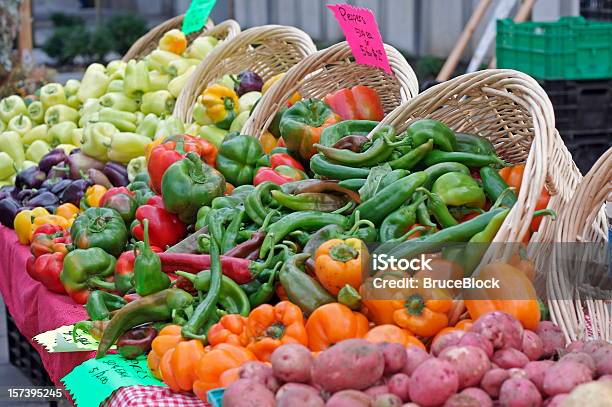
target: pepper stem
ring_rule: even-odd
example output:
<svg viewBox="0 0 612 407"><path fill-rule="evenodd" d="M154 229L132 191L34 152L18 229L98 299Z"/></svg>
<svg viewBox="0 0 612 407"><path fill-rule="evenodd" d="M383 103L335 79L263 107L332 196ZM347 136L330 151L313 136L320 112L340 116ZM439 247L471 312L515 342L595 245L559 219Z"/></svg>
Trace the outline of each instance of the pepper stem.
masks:
<svg viewBox="0 0 612 407"><path fill-rule="evenodd" d="M425 302L423 298L418 294L413 294L405 302L404 306L408 313L412 315L421 315L425 306Z"/></svg>
<svg viewBox="0 0 612 407"><path fill-rule="evenodd" d="M402 242L407 239L411 236L418 232L423 232L428 229L427 228L423 226L419 226L410 230L399 238L392 240L395 242Z"/></svg>
<svg viewBox="0 0 612 407"><path fill-rule="evenodd" d="M534 218L538 216L552 216L550 217L554 220L556 220L557 216L556 212L554 210L550 209L543 209L541 210L535 211L533 215Z"/></svg>
<svg viewBox="0 0 612 407"><path fill-rule="evenodd" d="M332 247L329 252L331 258L336 261L344 262L344 263L354 259L358 257L359 252L350 246L345 243L341 243Z"/></svg>
<svg viewBox="0 0 612 407"><path fill-rule="evenodd" d="M187 279L191 282L193 283L194 282L196 277L195 276L194 274L183 271L178 270L173 273L175 274L182 277L183 277Z"/></svg>
<svg viewBox="0 0 612 407"><path fill-rule="evenodd" d="M270 337L274 339L279 339L283 337L285 331L285 327L282 323L278 322L275 322L266 328L265 332L265 336Z"/></svg>
<svg viewBox="0 0 612 407"><path fill-rule="evenodd" d="M97 277L93 277L88 279L88 283L94 287L106 290L115 290L116 288L114 283L102 280Z"/></svg>

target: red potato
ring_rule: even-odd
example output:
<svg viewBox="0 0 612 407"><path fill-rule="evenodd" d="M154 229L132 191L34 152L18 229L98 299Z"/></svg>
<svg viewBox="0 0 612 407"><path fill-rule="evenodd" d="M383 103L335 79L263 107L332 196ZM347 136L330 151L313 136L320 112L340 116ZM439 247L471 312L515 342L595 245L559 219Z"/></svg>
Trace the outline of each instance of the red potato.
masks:
<svg viewBox="0 0 612 407"><path fill-rule="evenodd" d="M602 376L597 380L601 381L606 380L612 380L612 374L607 374Z"/></svg>
<svg viewBox="0 0 612 407"><path fill-rule="evenodd" d="M534 361L539 359L543 356L544 352L543 343L540 337L534 332L529 330L525 330L523 334L521 350L529 359L529 360Z"/></svg>
<svg viewBox="0 0 612 407"><path fill-rule="evenodd" d="M373 407L401 407L403 403L401 399L397 396L393 394L388 393L386 394L382 394L375 397L374 400Z"/></svg>
<svg viewBox="0 0 612 407"><path fill-rule="evenodd" d="M274 395L270 390L258 381L251 379L238 379L226 388L223 395L223 407L250 407L254 406L263 407L275 407L276 403Z"/></svg>
<svg viewBox="0 0 612 407"><path fill-rule="evenodd" d="M480 386L489 396L496 399L499 395L500 388L503 382L510 377L508 371L503 369L497 368L496 369L492 369L485 373L481 381Z"/></svg>
<svg viewBox="0 0 612 407"><path fill-rule="evenodd" d="M496 364L501 368L507 369L514 368L522 368L529 362L529 358L525 354L518 350L513 348L507 348L505 349L501 349L495 352L493 356L492 361Z"/></svg>
<svg viewBox="0 0 612 407"><path fill-rule="evenodd" d="M527 374L527 378L533 382L541 393L545 392L544 391L543 385L546 372L556 363L547 359L543 361L534 361L530 362L525 365L524 370Z"/></svg>
<svg viewBox="0 0 612 407"><path fill-rule="evenodd" d="M583 351L585 344L585 342L581 340L575 340L577 341L573 341L567 345L565 349L567 353L568 352L574 352Z"/></svg>
<svg viewBox="0 0 612 407"><path fill-rule="evenodd" d="M404 367L403 372L409 376L411 376L415 369L423 362L432 357L426 351L416 346L411 346L406 349L406 363Z"/></svg>
<svg viewBox="0 0 612 407"><path fill-rule="evenodd" d="M490 368L490 362L485 352L480 348L472 346L452 346L444 349L439 356L439 359L448 361L454 367L458 374L459 378L459 388L461 389L476 385L480 382L483 376Z"/></svg>
<svg viewBox="0 0 612 407"><path fill-rule="evenodd" d="M542 397L534 384L530 381L526 379L519 379L511 378L503 382L500 391L499 400L500 406L515 407L537 407L542 405Z"/></svg>
<svg viewBox="0 0 612 407"><path fill-rule="evenodd" d="M411 402L407 403L406 403L401 406L403 407L420 407L419 405Z"/></svg>
<svg viewBox="0 0 612 407"><path fill-rule="evenodd" d="M300 344L286 344L275 349L270 358L274 375L280 380L284 382L289 382L306 383L310 381L313 362L313 358L309 349Z"/></svg>
<svg viewBox="0 0 612 407"><path fill-rule="evenodd" d="M291 407L295 406L314 407L324 407L325 403L316 388L300 383L287 383L280 388L276 395L276 407Z"/></svg>
<svg viewBox="0 0 612 407"><path fill-rule="evenodd" d="M458 345L461 339L466 333L465 331L461 330L455 330L457 331L452 331L436 338L431 345L430 351L434 356L438 356L444 349L450 346L454 346Z"/></svg>
<svg viewBox="0 0 612 407"><path fill-rule="evenodd" d="M511 348L520 349L522 344L523 328L520 322L510 315L500 311L495 311L486 314L477 319L470 328L471 332L479 333L489 340L493 345L494 349L498 349Z"/></svg>
<svg viewBox="0 0 612 407"><path fill-rule="evenodd" d="M586 366L592 371L595 372L596 366L594 359L589 355L584 352L572 352L567 354L560 358L559 362L566 361L570 361L584 364Z"/></svg>
<svg viewBox="0 0 612 407"><path fill-rule="evenodd" d="M371 387L363 392L367 393L366 394L373 398L379 395L385 394L389 393L389 389L387 385L378 385L376 386Z"/></svg>
<svg viewBox="0 0 612 407"><path fill-rule="evenodd" d="M597 376L606 375L612 375L612 345L606 345L593 352L593 358L596 364L595 372Z"/></svg>
<svg viewBox="0 0 612 407"><path fill-rule="evenodd" d="M510 368L509 370L508 368L509 377L512 378L520 378L529 379L527 373L524 369L520 368Z"/></svg>
<svg viewBox="0 0 612 407"><path fill-rule="evenodd" d="M551 357L560 349L564 349L565 345L565 339L560 327L549 321L541 321L537 326L535 331L542 341L543 345L544 357Z"/></svg>
<svg viewBox="0 0 612 407"><path fill-rule="evenodd" d="M410 379L409 389L410 399L414 402L424 407L431 407L441 405L451 396L456 393L459 387L459 376L452 364L444 360L432 358L427 360L417 367Z"/></svg>
<svg viewBox="0 0 612 407"><path fill-rule="evenodd" d="M373 402L372 398L366 394L362 392L355 390L344 390L336 393L331 396L325 405L327 407L371 407Z"/></svg>
<svg viewBox="0 0 612 407"><path fill-rule="evenodd" d="M384 358L378 346L362 339L350 339L342 341L320 353L314 361L311 373L313 383L328 391L333 392L348 389L362 390L372 386L382 377L384 369Z"/></svg>
<svg viewBox="0 0 612 407"><path fill-rule="evenodd" d="M390 378L387 383L388 388L390 393L394 394L401 398L402 401L405 402L409 401L409 390L410 378L407 374L403 373L397 373Z"/></svg>
<svg viewBox="0 0 612 407"><path fill-rule="evenodd" d="M581 363L569 361L557 362L547 370L544 377L543 387L544 393L550 396L554 396L558 394L567 393L571 392L575 387L581 384L592 380L592 375L593 373L588 367Z"/></svg>
<svg viewBox="0 0 612 407"><path fill-rule="evenodd" d="M477 333L473 332L468 332L459 339L458 346L466 346L466 345L479 347L484 351L489 359L493 356L494 351L493 346L489 340L483 336Z"/></svg>
<svg viewBox="0 0 612 407"><path fill-rule="evenodd" d="M467 395L459 394L454 394L444 403L443 407L480 407L479 401L471 396Z"/></svg>
<svg viewBox="0 0 612 407"><path fill-rule="evenodd" d="M407 356L406 355L406 348L402 345L398 343L392 343L384 342L378 344L378 345L382 352L384 359L385 366L384 371L385 376L402 371L406 363Z"/></svg>
<svg viewBox="0 0 612 407"><path fill-rule="evenodd" d="M610 407L610 400L612 400L612 382L606 381L595 381L583 384L578 386L563 400L562 407Z"/></svg>
<svg viewBox="0 0 612 407"><path fill-rule="evenodd" d="M546 400L544 403L544 407L560 407L564 399L568 397L568 394L560 394Z"/></svg>
<svg viewBox="0 0 612 407"><path fill-rule="evenodd" d="M463 390L458 394L467 395L479 401L479 407L492 407L493 403L489 395L483 390L479 388L475 387L471 387Z"/></svg>
<svg viewBox="0 0 612 407"><path fill-rule="evenodd" d="M275 392L279 389L279 384L274 375L271 367L263 362L251 361L243 364L239 369L238 375L240 379L249 379L257 381L267 387L270 391Z"/></svg>
<svg viewBox="0 0 612 407"><path fill-rule="evenodd" d="M591 340L593 341L586 342L582 351L590 355L591 355L595 352L600 348L609 345L606 341L602 340Z"/></svg>

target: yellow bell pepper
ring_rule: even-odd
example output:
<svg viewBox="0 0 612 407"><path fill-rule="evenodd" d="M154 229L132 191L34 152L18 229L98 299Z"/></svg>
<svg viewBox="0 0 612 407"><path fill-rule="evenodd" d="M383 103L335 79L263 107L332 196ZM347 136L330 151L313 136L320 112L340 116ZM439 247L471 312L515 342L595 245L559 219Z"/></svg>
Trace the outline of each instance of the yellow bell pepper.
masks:
<svg viewBox="0 0 612 407"><path fill-rule="evenodd" d="M187 46L187 39L184 33L178 29L172 29L164 34L159 41L159 49L171 52L178 55L182 54L185 50Z"/></svg>
<svg viewBox="0 0 612 407"><path fill-rule="evenodd" d="M206 114L216 126L222 129L228 130L231 125L232 121L236 118L239 107L239 102L237 94L233 90L221 85L215 84L205 89L202 94L201 101L202 105L206 108Z"/></svg>
<svg viewBox="0 0 612 407"><path fill-rule="evenodd" d="M45 208L41 207L37 207L31 210L23 210L19 212L16 216L14 220L14 229L16 233L21 244L29 244L31 240L35 227L34 226L34 221L37 217L48 216L49 212Z"/></svg>
<svg viewBox="0 0 612 407"><path fill-rule="evenodd" d="M60 216L64 218L69 221L75 217L80 213L80 211L78 207L71 203L64 203L56 208L55 213L55 215Z"/></svg>
<svg viewBox="0 0 612 407"><path fill-rule="evenodd" d="M264 94L276 83L285 75L285 73L281 73L272 77L265 82L264 83L262 87L261 93ZM301 95L297 92L295 92L290 98L288 102L289 107L290 106L294 104L298 101L302 99Z"/></svg>
<svg viewBox="0 0 612 407"><path fill-rule="evenodd" d="M64 229L68 229L68 221L63 217L57 215L53 215L49 214L50 215L45 215L34 218L33 224L32 233L39 227L48 224L60 226Z"/></svg>
<svg viewBox="0 0 612 407"><path fill-rule="evenodd" d="M95 185L88 187L85 193L85 202L88 207L100 207L100 200L105 193L107 192L107 188L101 185Z"/></svg>

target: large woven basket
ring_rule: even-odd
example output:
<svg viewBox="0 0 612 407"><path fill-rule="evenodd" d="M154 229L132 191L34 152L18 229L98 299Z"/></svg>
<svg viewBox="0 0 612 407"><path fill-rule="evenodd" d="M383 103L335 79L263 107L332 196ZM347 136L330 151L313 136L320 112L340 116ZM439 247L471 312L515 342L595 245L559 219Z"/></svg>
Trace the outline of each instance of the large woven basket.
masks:
<svg viewBox="0 0 612 407"><path fill-rule="evenodd" d="M590 267L588 261L573 262L572 267L561 257L565 249L560 247L553 252L548 283L549 304L552 320L560 326L563 331L567 341L582 339L603 339L612 343L612 309L611 292L603 293L598 285L585 286L568 284L567 277L588 276L591 282L599 280ZM609 149L595 164L579 185L572 198L559 210L559 218L555 236L559 246L567 245L568 242L604 242L608 240L608 224L605 212L605 204L612 201L612 149ZM587 258L592 261L597 256L602 256L602 246ZM587 249L587 245L583 245L581 249ZM611 279L608 273L607 280Z"/></svg>
<svg viewBox="0 0 612 407"><path fill-rule="evenodd" d="M306 56L316 52L316 47L311 38L304 32L294 27L275 25L266 25L249 29L244 31L231 40L215 48L197 68L177 99L173 115L181 119L186 123L190 123L192 119L192 110L197 98L206 87L226 74L237 74L244 70L252 70L259 74L264 81L280 73L285 72L302 60Z"/></svg>
<svg viewBox="0 0 612 407"><path fill-rule="evenodd" d="M290 70L275 84L264 95L256 107L243 129L243 133L258 137L265 132L276 114L286 103L295 92L299 92L303 98L322 98L327 94L339 89L359 85L365 85L375 88L381 97L385 113L388 113L404 102L417 95L418 91L418 82L414 72L404 57L393 47L385 45L386 50L393 75L388 74L380 69L356 63L349 46L347 42L342 42L310 55Z"/></svg>
<svg viewBox="0 0 612 407"><path fill-rule="evenodd" d="M180 29L183 21L184 15L179 15L164 22L154 27L148 32L137 40L130 48L123 57L122 60L127 62L131 59L140 59L147 55L156 48L161 37L168 31L176 28ZM210 18L202 29L188 35L187 38L189 43L194 39L202 35L210 35L220 39L232 38L241 31L238 23L233 20L226 20L216 26Z"/></svg>

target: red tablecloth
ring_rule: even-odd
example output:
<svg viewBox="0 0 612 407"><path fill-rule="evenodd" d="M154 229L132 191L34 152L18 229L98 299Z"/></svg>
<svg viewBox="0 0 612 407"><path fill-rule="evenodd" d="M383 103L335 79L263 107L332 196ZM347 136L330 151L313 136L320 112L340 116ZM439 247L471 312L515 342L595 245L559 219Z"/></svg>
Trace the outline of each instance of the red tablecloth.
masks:
<svg viewBox="0 0 612 407"><path fill-rule="evenodd" d="M35 335L88 318L86 311L82 306L74 303L69 297L50 292L26 273L25 268L26 261L30 255L29 247L19 244L17 237L13 230L0 225L0 293L9 311L22 335L28 339L40 354L45 368L53 382L59 386L61 378L67 374L77 365L94 356L94 352L49 353L32 339Z"/></svg>

